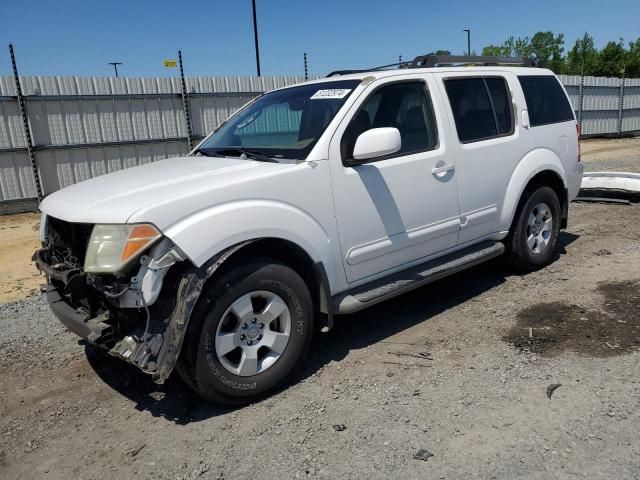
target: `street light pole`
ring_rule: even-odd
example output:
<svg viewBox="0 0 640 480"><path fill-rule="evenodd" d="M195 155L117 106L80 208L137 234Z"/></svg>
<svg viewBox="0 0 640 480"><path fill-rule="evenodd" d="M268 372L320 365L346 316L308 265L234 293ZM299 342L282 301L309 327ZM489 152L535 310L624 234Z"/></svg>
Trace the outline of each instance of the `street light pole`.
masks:
<svg viewBox="0 0 640 480"><path fill-rule="evenodd" d="M463 29L463 31L467 33L467 40L468 46L467 53L468 51L468 56L471 56L471 49L470 44L471 46L470 35L470 29Z"/></svg>
<svg viewBox="0 0 640 480"><path fill-rule="evenodd" d="M115 72L115 77L118 77L118 70L117 66L120 65L122 65L122 62L109 62L110 65L113 65Z"/></svg>
<svg viewBox="0 0 640 480"><path fill-rule="evenodd" d="M256 0L252 0L253 14L253 24L254 34L255 50L256 60L257 76L259 77L261 76L260 65L259 50L258 33L257 29L256 8Z"/></svg>

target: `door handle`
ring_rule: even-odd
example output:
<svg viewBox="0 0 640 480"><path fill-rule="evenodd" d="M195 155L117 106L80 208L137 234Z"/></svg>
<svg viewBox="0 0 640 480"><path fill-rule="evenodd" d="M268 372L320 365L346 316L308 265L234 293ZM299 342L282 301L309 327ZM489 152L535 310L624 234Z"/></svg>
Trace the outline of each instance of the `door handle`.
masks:
<svg viewBox="0 0 640 480"><path fill-rule="evenodd" d="M524 109L526 110L522 110L522 124L523 128L528 129L530 128L530 120L528 112L528 110Z"/></svg>
<svg viewBox="0 0 640 480"><path fill-rule="evenodd" d="M449 172L455 170L455 166L453 165L442 165L444 166L435 167L431 169L432 174L437 175Z"/></svg>

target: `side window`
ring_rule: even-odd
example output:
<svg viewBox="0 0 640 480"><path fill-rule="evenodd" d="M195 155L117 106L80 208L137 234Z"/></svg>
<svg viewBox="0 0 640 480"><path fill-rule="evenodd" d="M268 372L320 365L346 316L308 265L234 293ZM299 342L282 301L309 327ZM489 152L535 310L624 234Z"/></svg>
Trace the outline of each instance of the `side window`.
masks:
<svg viewBox="0 0 640 480"><path fill-rule="evenodd" d="M505 79L497 77L493 78L458 78L445 80L445 88L450 102L459 139L463 144L509 134L513 132L513 119L510 99Z"/></svg>
<svg viewBox="0 0 640 480"><path fill-rule="evenodd" d="M484 80L489 91L496 116L497 123L498 135L502 135L511 133L513 128L512 113L513 112L511 100L507 88L506 81L502 78L485 78Z"/></svg>
<svg viewBox="0 0 640 480"><path fill-rule="evenodd" d="M553 76L548 75L546 76L520 76L518 77L523 90L527 106L530 122L532 127L554 123L558 123L573 120L575 119L572 108L562 88L557 79Z"/></svg>
<svg viewBox="0 0 640 480"><path fill-rule="evenodd" d="M352 158L353 151L358 135L372 128L391 127L397 128L401 135L401 149L388 157L382 157L378 160L434 149L438 145L437 128L431 102L424 81L396 83L382 87L367 99L358 112L352 119L341 140L341 155L344 162Z"/></svg>

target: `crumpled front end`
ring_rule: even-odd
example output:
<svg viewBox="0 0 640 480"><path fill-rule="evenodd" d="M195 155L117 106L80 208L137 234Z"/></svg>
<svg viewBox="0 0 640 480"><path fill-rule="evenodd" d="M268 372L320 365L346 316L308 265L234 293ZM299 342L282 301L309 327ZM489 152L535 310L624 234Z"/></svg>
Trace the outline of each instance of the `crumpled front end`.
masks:
<svg viewBox="0 0 640 480"><path fill-rule="evenodd" d="M152 376L160 384L169 376L177 360L188 321L207 276L206 270L196 268L168 238L161 238L146 251L120 271L110 274L85 272L84 263L88 243L94 226L90 224L67 222L48 216L42 233L43 247L35 252L33 258L37 266L47 277L46 293L51 309L67 328L88 342L106 350L111 354L137 366Z"/></svg>

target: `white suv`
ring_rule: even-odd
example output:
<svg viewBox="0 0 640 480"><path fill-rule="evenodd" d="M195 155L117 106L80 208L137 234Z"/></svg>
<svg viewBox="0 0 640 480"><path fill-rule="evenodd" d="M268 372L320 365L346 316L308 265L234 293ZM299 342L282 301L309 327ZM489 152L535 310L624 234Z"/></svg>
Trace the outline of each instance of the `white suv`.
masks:
<svg viewBox="0 0 640 480"><path fill-rule="evenodd" d="M495 65L379 70L342 74L266 93L243 107L185 157L168 159L95 178L52 194L42 202L42 247L33 257L48 279L47 293L52 310L68 328L88 341L134 364L162 383L175 367L187 383L206 398L231 405L252 401L282 385L302 362L315 329L330 330L334 315L354 312L504 253L520 269L535 269L550 262L560 229L566 227L568 204L577 195L582 177L576 122L565 90L550 70Z"/></svg>

